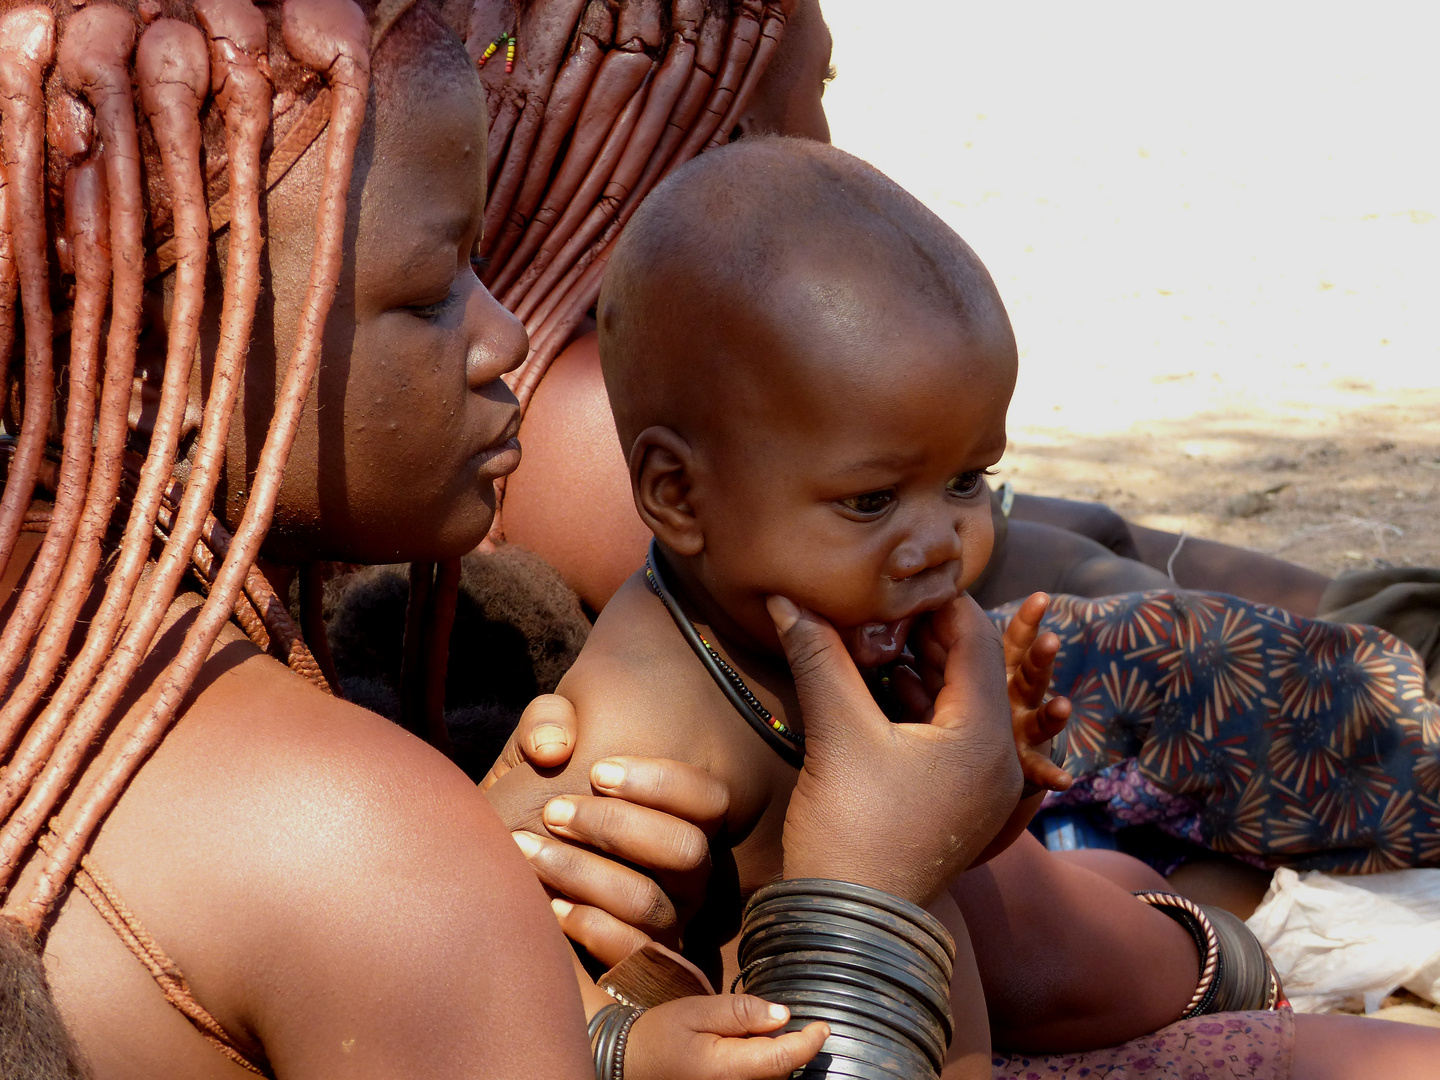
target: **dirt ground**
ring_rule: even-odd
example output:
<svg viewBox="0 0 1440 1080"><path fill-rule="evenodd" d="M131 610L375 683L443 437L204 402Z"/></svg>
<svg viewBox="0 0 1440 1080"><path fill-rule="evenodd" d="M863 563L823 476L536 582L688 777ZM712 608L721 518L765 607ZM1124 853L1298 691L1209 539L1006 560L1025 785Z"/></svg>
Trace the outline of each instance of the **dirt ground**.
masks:
<svg viewBox="0 0 1440 1080"><path fill-rule="evenodd" d="M1331 573L1386 563L1440 565L1440 186L1440 142L1413 134L1435 129L1440 72L1427 51L1440 29L1440 8L1413 0L1371 6L1357 19L1309 18L1298 7L1223 0L1204 9L1121 0L1100 9L1035 0L994 6L970 0L909 0L878 25L872 0L820 0L834 39L836 78L824 95L835 143L885 171L964 236L988 267L1012 318L1020 350L1020 379L1010 413L1011 447L1000 471L1025 492L1102 500L1144 523L1252 547Z"/></svg>
<svg viewBox="0 0 1440 1080"><path fill-rule="evenodd" d="M1357 379L1337 388L1349 401L1280 416L1270 403L1202 412L1187 418L1137 422L1115 432L1072 431L1060 426L1013 425L1011 447L999 471L1026 492L1103 501L1141 524L1213 539L1273 554L1328 574L1387 566L1440 566L1440 390L1376 393ZM1157 381L1180 385L1197 379L1185 374L1156 376Z"/></svg>

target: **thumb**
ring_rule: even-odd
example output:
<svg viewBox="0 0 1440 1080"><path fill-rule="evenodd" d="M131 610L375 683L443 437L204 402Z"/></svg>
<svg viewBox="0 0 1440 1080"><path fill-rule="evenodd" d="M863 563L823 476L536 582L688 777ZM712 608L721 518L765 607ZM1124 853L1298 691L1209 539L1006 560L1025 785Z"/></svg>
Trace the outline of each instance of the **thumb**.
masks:
<svg viewBox="0 0 1440 1080"><path fill-rule="evenodd" d="M550 694L537 697L526 708L515 730L498 759L479 786L485 791L512 769L526 762L538 769L559 768L568 762L575 746L578 725L573 704L561 695Z"/></svg>
<svg viewBox="0 0 1440 1080"><path fill-rule="evenodd" d="M567 698L554 694L537 696L526 708L516 731L516 742L523 757L536 768L556 768L568 762L576 741L577 721L574 706Z"/></svg>
<svg viewBox="0 0 1440 1080"><path fill-rule="evenodd" d="M934 724L951 728L964 719L1003 707L1009 724L1008 696L1004 648L1000 634L969 594L962 594L958 599L937 614L937 622L943 623L942 640L946 641L945 683L936 698Z"/></svg>
<svg viewBox="0 0 1440 1080"><path fill-rule="evenodd" d="M816 738L823 741L836 731L835 724L853 724L862 711L867 709L883 719L838 633L826 620L781 596L769 596L766 606L774 623L793 676L804 722L807 744L813 747Z"/></svg>
<svg viewBox="0 0 1440 1080"><path fill-rule="evenodd" d="M696 1006L704 1010L705 1016L697 1028L723 1037L739 1037L770 1033L783 1026L791 1016L785 1005L773 1004L753 995L741 994L726 994L696 999Z"/></svg>

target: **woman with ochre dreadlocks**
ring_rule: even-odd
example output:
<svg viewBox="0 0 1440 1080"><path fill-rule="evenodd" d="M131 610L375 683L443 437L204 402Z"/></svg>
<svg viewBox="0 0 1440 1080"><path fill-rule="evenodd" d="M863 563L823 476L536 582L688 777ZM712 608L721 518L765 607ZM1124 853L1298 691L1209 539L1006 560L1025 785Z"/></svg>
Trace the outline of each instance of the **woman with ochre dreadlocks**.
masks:
<svg viewBox="0 0 1440 1080"><path fill-rule="evenodd" d="M317 559L416 561L414 609L421 640L442 641L458 558L491 526L494 481L516 465L516 405L498 378L526 355L524 330L482 287L470 263L483 221L484 102L470 60L431 8L414 0L152 1L83 4L0 4L0 347L6 379L0 515L0 888L0 1074L9 1080L74 1076L590 1076L574 970L533 878L474 787L443 755L391 724L335 697L318 623L316 576L302 572L300 627L283 604L295 568ZM633 1076L782 1076L814 1054L824 1028L755 1040L785 1020L756 998L688 998L633 1021ZM418 727L437 714L445 651L420 649ZM823 862L833 849L822 836L795 836ZM824 791L833 812L847 813L845 792ZM876 851L890 840L870 823Z"/></svg>

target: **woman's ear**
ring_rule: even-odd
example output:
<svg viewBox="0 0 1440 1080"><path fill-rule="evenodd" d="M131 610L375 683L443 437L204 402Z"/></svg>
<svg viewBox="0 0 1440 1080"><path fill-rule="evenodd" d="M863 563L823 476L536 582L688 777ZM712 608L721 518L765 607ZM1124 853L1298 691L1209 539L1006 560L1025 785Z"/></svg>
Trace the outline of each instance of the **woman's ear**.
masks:
<svg viewBox="0 0 1440 1080"><path fill-rule="evenodd" d="M691 503L691 488L693 480L694 454L688 442L668 427L653 426L641 432L632 445L629 458L632 492L638 513L648 528L663 545L680 555L698 555L704 548L704 535Z"/></svg>

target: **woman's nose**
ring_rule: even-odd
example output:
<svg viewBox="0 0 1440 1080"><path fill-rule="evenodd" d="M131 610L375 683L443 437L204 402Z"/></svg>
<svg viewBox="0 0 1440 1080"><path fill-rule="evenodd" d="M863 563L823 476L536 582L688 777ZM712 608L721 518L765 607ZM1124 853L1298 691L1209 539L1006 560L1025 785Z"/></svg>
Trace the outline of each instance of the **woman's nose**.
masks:
<svg viewBox="0 0 1440 1080"><path fill-rule="evenodd" d="M525 328L518 319L498 302L477 280L474 284L474 291L467 306L466 319L470 342L466 363L467 384L473 390L479 390L520 365L528 355L529 343Z"/></svg>
<svg viewBox="0 0 1440 1080"><path fill-rule="evenodd" d="M890 577L902 580L962 558L962 546L958 520L952 515L936 515L929 518L923 525L911 531L908 537L894 549L891 559Z"/></svg>

